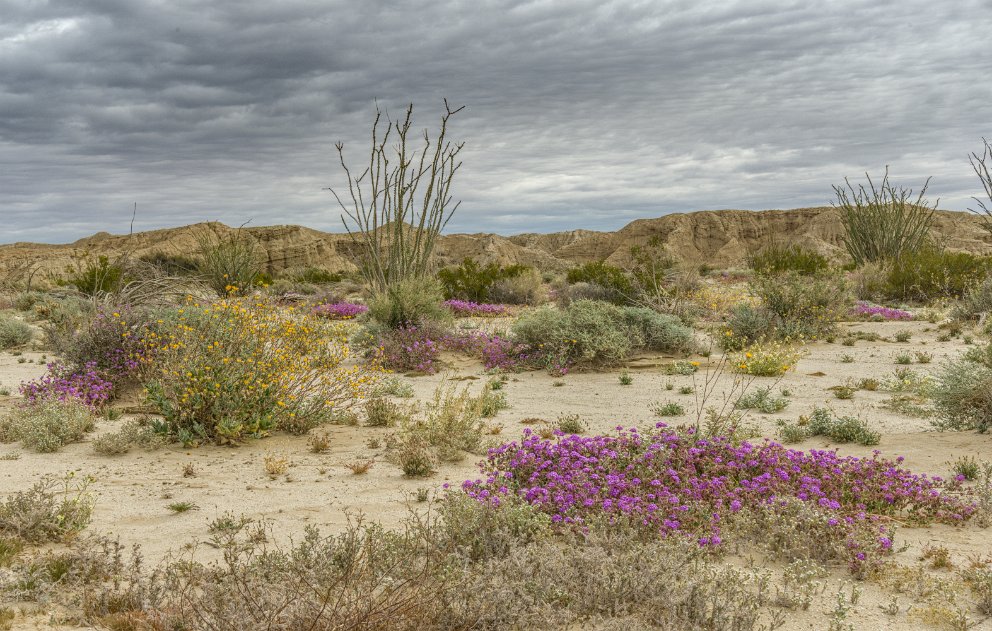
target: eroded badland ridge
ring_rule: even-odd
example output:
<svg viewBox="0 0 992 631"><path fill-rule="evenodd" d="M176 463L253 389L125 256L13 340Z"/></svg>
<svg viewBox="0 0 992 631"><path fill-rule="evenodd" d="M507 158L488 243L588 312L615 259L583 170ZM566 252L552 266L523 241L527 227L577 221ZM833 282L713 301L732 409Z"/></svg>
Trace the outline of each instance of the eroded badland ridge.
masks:
<svg viewBox="0 0 992 631"><path fill-rule="evenodd" d="M842 226L836 209L829 207L754 211L725 210L670 214L657 218L636 220L614 232L575 230L545 234L527 233L507 237L488 233L442 235L436 251L445 264L472 257L484 263L523 264L543 269L564 269L578 263L603 259L622 266L629 256L630 247L657 238L673 257L693 265L703 263L718 267L739 266L748 252L771 242L800 243L834 258L843 257ZM18 269L35 272L60 271L82 254L113 256L129 250L136 256L157 253L189 255L197 250L198 237L209 231L221 238L234 229L219 223L202 223L182 227L139 232L129 236L99 233L65 245L22 243L0 245L0 271ZM245 228L265 252L270 273L296 267L317 266L333 271L354 270L355 248L347 234L329 233L294 225ZM992 237L982 229L979 218L967 212L937 211L933 234L950 249L986 255L992 251Z"/></svg>

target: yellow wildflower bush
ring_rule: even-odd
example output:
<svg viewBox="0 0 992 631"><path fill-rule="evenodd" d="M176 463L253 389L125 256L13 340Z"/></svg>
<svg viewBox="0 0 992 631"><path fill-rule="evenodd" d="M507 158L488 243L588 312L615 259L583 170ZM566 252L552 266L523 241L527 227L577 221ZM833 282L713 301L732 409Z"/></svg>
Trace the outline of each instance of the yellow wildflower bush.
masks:
<svg viewBox="0 0 992 631"><path fill-rule="evenodd" d="M252 297L234 297L207 304L188 304L160 320L157 338L159 344L146 386L147 396L165 418L159 430L189 444L208 439L227 444L249 436L261 436L277 428L301 434L347 409L366 396L383 372L377 365L353 363L347 341L349 325L321 320L307 310L285 307Z"/></svg>
<svg viewBox="0 0 992 631"><path fill-rule="evenodd" d="M788 340L783 341L763 342L748 345L742 352L732 354L729 359L728 364L733 372L755 376L780 376L793 369L803 354L802 345Z"/></svg>

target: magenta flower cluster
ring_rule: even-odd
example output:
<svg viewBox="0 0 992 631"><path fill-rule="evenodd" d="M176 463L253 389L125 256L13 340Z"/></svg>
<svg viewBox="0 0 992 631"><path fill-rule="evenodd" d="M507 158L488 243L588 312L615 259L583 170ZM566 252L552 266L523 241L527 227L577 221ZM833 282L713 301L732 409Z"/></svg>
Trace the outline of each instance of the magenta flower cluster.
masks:
<svg viewBox="0 0 992 631"><path fill-rule="evenodd" d="M480 358L486 369L498 369L506 371L516 371L530 366L533 362L534 356L530 349L527 345L516 343L509 339L496 334L490 334L483 332L471 332L466 334L448 335L443 338L442 345L446 350L460 352Z"/></svg>
<svg viewBox="0 0 992 631"><path fill-rule="evenodd" d="M852 311L854 315L861 317L867 317L880 316L887 320L912 320L912 314L907 311L888 307L872 305L864 301L858 301Z"/></svg>
<svg viewBox="0 0 992 631"><path fill-rule="evenodd" d="M352 319L368 311L367 305L345 302L329 303L316 305L312 310L315 315L335 320L343 320Z"/></svg>
<svg viewBox="0 0 992 631"><path fill-rule="evenodd" d="M100 408L108 402L113 395L113 384L100 375L96 362L87 362L81 371L74 371L64 364L54 362L48 364L48 374L38 380L21 384L20 391L27 403L32 404L51 399L63 401L76 400L94 409Z"/></svg>
<svg viewBox="0 0 992 631"><path fill-rule="evenodd" d="M504 305L499 304L479 303L461 300L453 299L442 303L453 312L455 316L464 317L494 317L506 315L509 309Z"/></svg>
<svg viewBox="0 0 992 631"><path fill-rule="evenodd" d="M412 325L396 328L378 339L378 354L380 359L385 367L393 370L414 371L432 375L438 369L439 363L440 345L434 340L426 329Z"/></svg>
<svg viewBox="0 0 992 631"><path fill-rule="evenodd" d="M513 495L549 514L554 523L579 527L593 520L624 521L655 531L662 536L681 535L694 537L701 546L720 546L723 527L753 507L776 511L799 502L813 510L837 540L845 544L852 570L887 553L893 542L884 522L888 516L910 521L958 523L974 513L974 505L941 491L948 486L939 478L916 474L901 468L902 457L893 461L881 458L877 450L872 458L842 457L835 452L790 450L774 442L734 444L726 438L699 439L691 431L678 433L659 423L649 434L619 427L616 436L583 437L559 433L557 440L545 440L526 429L521 443L511 442L491 450L481 468L485 478L464 482L463 489L471 498L495 507Z"/></svg>

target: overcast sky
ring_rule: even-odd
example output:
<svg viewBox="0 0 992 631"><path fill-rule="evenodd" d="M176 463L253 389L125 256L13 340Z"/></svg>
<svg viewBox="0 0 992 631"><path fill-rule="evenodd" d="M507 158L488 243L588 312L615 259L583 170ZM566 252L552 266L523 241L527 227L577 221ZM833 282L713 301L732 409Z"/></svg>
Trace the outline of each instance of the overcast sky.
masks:
<svg viewBox="0 0 992 631"><path fill-rule="evenodd" d="M176 226L206 220L264 225L289 223L340 231L340 213L326 187L343 184L333 145L340 140L357 165L366 153L375 99L395 117L412 100L416 127L436 129L444 99L467 108L451 121L450 137L466 142L453 194L463 202L448 231L517 232L617 228L636 218L703 209L762 209L828 205L832 184L890 167L895 182L915 188L932 175L931 192L943 208L964 210L981 188L966 159L992 132L992 49L989 40L992 0L668 1L355 0L347 1L251 0L196 2L181 0L0 0L0 241L69 241L99 231L126 232L133 203L137 203L136 229Z"/></svg>

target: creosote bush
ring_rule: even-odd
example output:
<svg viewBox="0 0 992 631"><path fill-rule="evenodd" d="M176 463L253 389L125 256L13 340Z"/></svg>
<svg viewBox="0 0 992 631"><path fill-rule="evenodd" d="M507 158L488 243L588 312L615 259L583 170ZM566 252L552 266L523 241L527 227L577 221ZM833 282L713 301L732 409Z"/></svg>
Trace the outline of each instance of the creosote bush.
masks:
<svg viewBox="0 0 992 631"><path fill-rule="evenodd" d="M584 283L598 287L603 293L604 299L619 305L631 304L635 296L635 287L632 280L623 269L606 263L603 260L584 264L568 271L566 279L569 284Z"/></svg>
<svg viewBox="0 0 992 631"><path fill-rule="evenodd" d="M931 245L919 249L905 252L900 258L889 263L885 273L884 293L886 298L893 300L927 302L943 298L959 298L969 293L987 277L992 266L992 259L963 252L950 252Z"/></svg>
<svg viewBox="0 0 992 631"><path fill-rule="evenodd" d="M758 274L767 275L776 275L790 272L805 276L813 276L827 271L829 267L829 261L822 255L797 244L784 244L772 243L749 255L747 260L748 266Z"/></svg>
<svg viewBox="0 0 992 631"><path fill-rule="evenodd" d="M451 311L442 305L442 292L439 282L433 279L411 279L394 282L385 289L376 292L368 303L368 317L375 324L388 329L413 326L448 325L452 320ZM375 334L377 330L370 331Z"/></svg>
<svg viewBox="0 0 992 631"><path fill-rule="evenodd" d="M531 268L519 265L502 266L494 262L484 266L471 258L466 258L460 265L440 270L437 275L442 284L444 297L446 300L455 299L484 303L494 299L492 292L498 283L521 276L526 272L532 272Z"/></svg>
<svg viewBox="0 0 992 631"><path fill-rule="evenodd" d="M260 247L252 236L243 228L239 228L224 236L208 232L198 235L198 256L197 267L208 285L221 297L248 293L259 282L264 270L263 266L264 256Z"/></svg>

